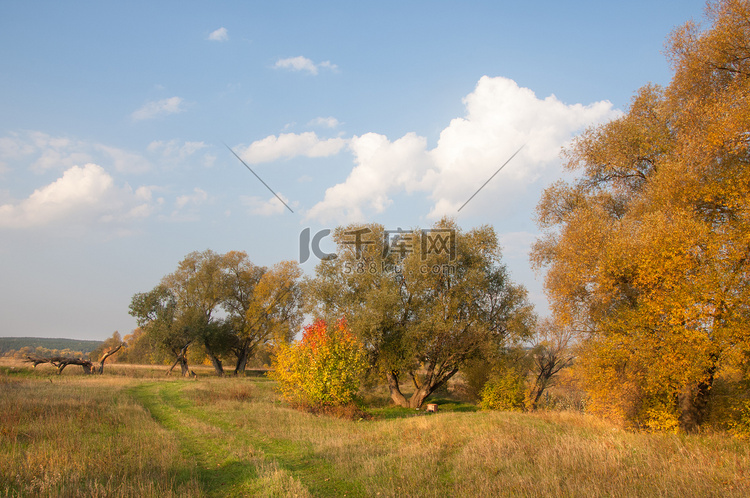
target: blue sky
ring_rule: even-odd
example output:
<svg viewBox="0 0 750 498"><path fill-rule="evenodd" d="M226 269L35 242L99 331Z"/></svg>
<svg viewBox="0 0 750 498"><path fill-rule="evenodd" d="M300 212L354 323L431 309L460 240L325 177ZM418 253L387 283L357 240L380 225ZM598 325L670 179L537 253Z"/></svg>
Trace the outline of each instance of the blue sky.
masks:
<svg viewBox="0 0 750 498"><path fill-rule="evenodd" d="M490 223L496 229L515 280L526 285L541 314L547 313L541 278L529 269L527 251L538 232L532 216L542 188L563 175L559 151L579 131L617 116L638 88L648 83L667 84L672 76L663 45L672 29L690 19L702 20L703 1L653 1L645 2L193 2L1 2L0 11L0 335L104 339L117 330L126 335L136 324L126 312L133 293L151 290L189 251L245 250L257 265L299 258L299 233L307 226L314 231L353 221L380 222L388 229L426 227L443 215L453 216L463 229ZM223 145L230 145L295 211L290 214ZM460 213L457 209L523 144L523 149ZM311 274L315 259L302 266Z"/></svg>

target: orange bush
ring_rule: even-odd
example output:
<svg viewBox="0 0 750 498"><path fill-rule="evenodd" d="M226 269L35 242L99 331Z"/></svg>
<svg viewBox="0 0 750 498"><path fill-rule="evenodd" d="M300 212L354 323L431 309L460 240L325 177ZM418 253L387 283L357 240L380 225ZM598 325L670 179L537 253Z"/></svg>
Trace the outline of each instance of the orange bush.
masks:
<svg viewBox="0 0 750 498"><path fill-rule="evenodd" d="M349 329L345 319L340 319L334 327L329 327L324 320L319 320L305 328L302 340L289 345L283 344L279 346L273 361L274 369L270 376L279 383L279 388L283 396L289 401L310 407L339 406L351 403L359 390L360 380L367 366L366 353L363 346L353 335Z"/></svg>

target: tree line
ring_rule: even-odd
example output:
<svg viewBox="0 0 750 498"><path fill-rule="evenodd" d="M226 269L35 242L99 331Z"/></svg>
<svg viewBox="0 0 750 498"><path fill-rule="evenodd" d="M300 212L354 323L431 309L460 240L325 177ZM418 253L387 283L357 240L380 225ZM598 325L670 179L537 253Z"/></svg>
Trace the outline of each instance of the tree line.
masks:
<svg viewBox="0 0 750 498"><path fill-rule="evenodd" d="M320 261L313 276L304 279L296 262L284 261L269 269L252 264L245 253L233 251L221 255L209 250L189 254L150 291L134 295L129 310L137 320L141 331L138 343L148 344L172 358L172 368L180 365L183 376L189 374L189 352L194 349L209 359L217 375L224 375L226 361L234 364L233 374L241 374L253 353L290 343L299 331L304 317L334 323L344 318L367 354L369 378L386 383L392 400L401 406L420 407L433 392L445 384L473 358L498 358L509 348L531 338L537 320L524 288L511 280L501 258L496 232L489 225L465 231L446 218L430 228L445 235L441 246L427 246L418 241L427 231L418 229L402 231L392 238L381 224L363 224L340 227L334 233L338 256Z"/></svg>

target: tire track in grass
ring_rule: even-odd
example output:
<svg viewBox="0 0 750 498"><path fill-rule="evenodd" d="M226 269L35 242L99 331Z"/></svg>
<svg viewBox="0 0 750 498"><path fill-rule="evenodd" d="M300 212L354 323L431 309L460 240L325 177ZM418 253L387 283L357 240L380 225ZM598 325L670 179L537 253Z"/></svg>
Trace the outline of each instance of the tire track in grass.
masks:
<svg viewBox="0 0 750 498"><path fill-rule="evenodd" d="M132 389L134 395L160 424L177 435L187 453L196 458L196 468L199 480L211 494L234 496L244 495L248 496L267 495L269 490L258 488L263 485L257 470L265 462L270 462L285 471L302 485L314 496L366 496L362 484L337 478L334 465L316 454L312 444L286 439L271 438L246 427L239 427L226 413L211 410L211 405L198 406L181 395L185 384L179 382L145 383ZM220 459L230 457L232 450L240 447L251 448L257 455L250 461L232 461L230 467L222 466ZM201 432L196 432L195 427L206 427L214 434L208 438ZM235 474L244 470L243 479ZM263 420L258 423L268 423L273 421ZM231 487L222 487L223 482ZM235 476L227 477L226 472Z"/></svg>
<svg viewBox="0 0 750 498"><path fill-rule="evenodd" d="M286 471L299 482L314 496L345 496L350 497L367 496L361 484L338 478L333 464L317 454L313 445L305 442L279 438L272 438L248 426L240 427L235 419L234 414L211 409L211 405L194 406L189 404L182 398L183 408L188 410L201 421L220 428L233 439L233 444L253 448L269 462ZM259 426L275 422L269 419L256 419L255 423Z"/></svg>
<svg viewBox="0 0 750 498"><path fill-rule="evenodd" d="M195 463L193 474L207 494L211 496L241 496L246 493L251 492L258 477L255 462L233 458L229 450L227 435L219 428L208 425L198 420L186 410L189 406L179 395L180 385L176 382L163 382L161 383L144 383L131 388L129 392L151 415L161 426L176 436L183 452L193 459ZM177 477L188 480L191 475Z"/></svg>

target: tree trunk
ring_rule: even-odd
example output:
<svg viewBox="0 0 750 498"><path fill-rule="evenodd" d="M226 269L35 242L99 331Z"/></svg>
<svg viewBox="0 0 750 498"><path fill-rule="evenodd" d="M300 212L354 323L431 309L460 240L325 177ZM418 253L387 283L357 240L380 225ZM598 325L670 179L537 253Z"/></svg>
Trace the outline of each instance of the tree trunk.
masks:
<svg viewBox="0 0 750 498"><path fill-rule="evenodd" d="M528 407L529 410L533 411L537 409L537 405L539 400L546 389L549 383L551 376L550 372L546 370L542 370L538 375L530 394L531 401Z"/></svg>
<svg viewBox="0 0 750 498"><path fill-rule="evenodd" d="M443 375L433 376L433 367L428 368L428 380L419 384L416 379L416 375L413 375L416 390L411 397L409 401L409 406L412 408L419 408L429 396L443 385L458 372L457 368Z"/></svg>
<svg viewBox="0 0 750 498"><path fill-rule="evenodd" d="M437 377L429 376L429 380L419 384L414 374L412 374L414 381L416 390L409 399L404 396L400 389L397 373L390 371L386 375L391 398L395 404L402 407L418 409L432 393L443 385L459 371L455 369L444 375L438 381Z"/></svg>
<svg viewBox="0 0 750 498"><path fill-rule="evenodd" d="M391 398L396 405L404 407L409 407L409 403L403 394L401 393L397 374L393 371L388 371L386 375L388 383L389 390Z"/></svg>
<svg viewBox="0 0 750 498"><path fill-rule="evenodd" d="M57 367L57 374L60 375L67 365L73 364L82 366L85 374L91 374L93 365L91 361L80 358L52 357L51 358L43 357L37 357L27 356L27 362L32 362L34 367L43 363L49 363Z"/></svg>
<svg viewBox="0 0 750 498"><path fill-rule="evenodd" d="M104 363L108 357L116 353L121 349L124 344L124 343L119 344L116 348L110 350L103 355L100 360L99 359L100 364L98 368L98 374L103 374Z"/></svg>
<svg viewBox="0 0 750 498"><path fill-rule="evenodd" d="M221 361L217 356L210 352L208 352L209 359L210 359L215 370L217 375L220 377L224 375L223 365L222 365Z"/></svg>
<svg viewBox="0 0 750 498"><path fill-rule="evenodd" d="M244 373L248 361L249 355L249 348L246 346L244 346L237 351L236 350L237 360L236 365L234 371L234 375L236 376Z"/></svg>
<svg viewBox="0 0 750 498"><path fill-rule="evenodd" d="M173 369L179 364L181 369L181 374L184 378L190 375L189 367L187 361L184 357L178 357L169 369L165 375L170 375Z"/></svg>
<svg viewBox="0 0 750 498"><path fill-rule="evenodd" d="M710 392L714 379L714 375L716 371L715 365L708 369L706 380L700 382L696 385L686 387L678 397L678 401L680 410L679 421L680 429L688 433L692 433L697 432L704 420L709 399Z"/></svg>
<svg viewBox="0 0 750 498"><path fill-rule="evenodd" d="M421 406L427 397L431 394L433 390L429 389L426 385L421 388L416 390L412 395L409 400L409 407L417 409Z"/></svg>
<svg viewBox="0 0 750 498"><path fill-rule="evenodd" d="M168 370L166 375L170 375L173 369L180 363L182 377L190 376L190 371L188 365L186 354L188 348L192 341L186 343L177 355L176 360Z"/></svg>

